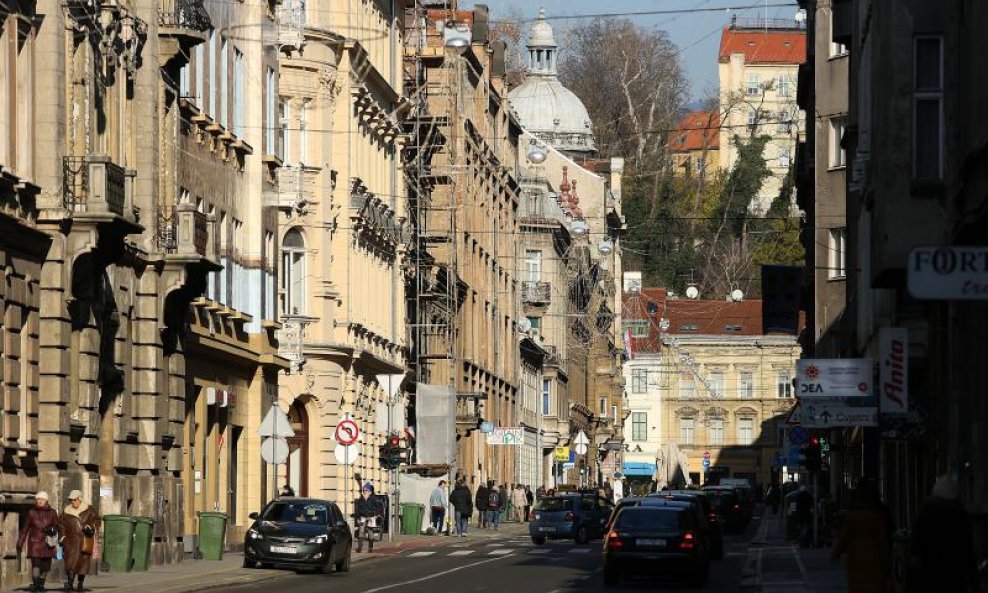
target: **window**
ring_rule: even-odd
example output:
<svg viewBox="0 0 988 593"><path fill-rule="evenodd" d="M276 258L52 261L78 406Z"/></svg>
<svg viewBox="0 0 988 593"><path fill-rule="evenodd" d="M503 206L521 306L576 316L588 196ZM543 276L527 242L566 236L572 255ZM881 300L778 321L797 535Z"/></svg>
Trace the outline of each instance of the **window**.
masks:
<svg viewBox="0 0 988 593"><path fill-rule="evenodd" d="M792 81L788 74L782 74L778 76L777 87L777 93L779 96L788 97L792 95L793 86Z"/></svg>
<svg viewBox="0 0 988 593"><path fill-rule="evenodd" d="M943 74L942 37L921 36L916 38L914 44L914 115L913 138L913 175L915 179L923 181L940 181L943 176Z"/></svg>
<svg viewBox="0 0 988 593"><path fill-rule="evenodd" d="M685 373L680 377L679 392L680 397L689 398L694 397L695 393L694 376L689 373Z"/></svg>
<svg viewBox="0 0 988 593"><path fill-rule="evenodd" d="M289 117L289 106L283 101L279 103L279 122L280 126L279 157L286 162L291 162L291 156L293 153L294 145Z"/></svg>
<svg viewBox="0 0 988 593"><path fill-rule="evenodd" d="M531 325L531 333L536 336L540 335L541 331L541 317L527 317L527 318Z"/></svg>
<svg viewBox="0 0 988 593"><path fill-rule="evenodd" d="M750 96L753 95L759 95L761 92L760 79L758 74L749 73L747 76L746 87L746 94Z"/></svg>
<svg viewBox="0 0 988 593"><path fill-rule="evenodd" d="M196 46L195 65L196 86L195 87L195 99L197 107L201 109L204 107L204 95L206 62L205 59L205 46L202 44Z"/></svg>
<svg viewBox="0 0 988 593"><path fill-rule="evenodd" d="M846 151L842 144L846 123L845 118L832 118L830 121L830 168L841 168L846 166Z"/></svg>
<svg viewBox="0 0 988 593"><path fill-rule="evenodd" d="M756 128L758 119L758 114L757 110L749 109L747 117L747 125L749 129L753 131Z"/></svg>
<svg viewBox="0 0 988 593"><path fill-rule="evenodd" d="M215 117L217 105L217 90L215 86L217 79L217 70L218 60L216 54L217 49L215 35L215 30L210 30L207 42L209 54L209 78L210 88L208 113Z"/></svg>
<svg viewBox="0 0 988 593"><path fill-rule="evenodd" d="M538 250L526 250L525 255L525 272L526 280L533 282L541 281L541 274L542 252Z"/></svg>
<svg viewBox="0 0 988 593"><path fill-rule="evenodd" d="M245 114L245 97L246 91L245 87L246 75L244 54L239 50L234 47L233 80L234 93L233 100L233 134L240 138L244 138Z"/></svg>
<svg viewBox="0 0 988 593"><path fill-rule="evenodd" d="M793 117L788 110L779 111L777 125L777 133L782 134L791 134Z"/></svg>
<svg viewBox="0 0 988 593"><path fill-rule="evenodd" d="M543 415L551 415L551 380L544 379L542 383L542 411Z"/></svg>
<svg viewBox="0 0 988 593"><path fill-rule="evenodd" d="M186 97L190 96L190 87L191 83L190 78L190 69L191 65L188 63L181 67L179 74L179 97Z"/></svg>
<svg viewBox="0 0 988 593"><path fill-rule="evenodd" d="M743 371L739 373L738 386L738 398L749 399L753 397L754 390L753 373L749 371Z"/></svg>
<svg viewBox="0 0 988 593"><path fill-rule="evenodd" d="M267 68L265 80L265 123L266 127L265 144L264 150L266 154L273 155L276 151L275 132L276 120L276 104L277 100L275 71L271 68Z"/></svg>
<svg viewBox="0 0 988 593"><path fill-rule="evenodd" d="M632 368L632 393L639 394L647 392L647 369L643 368Z"/></svg>
<svg viewBox="0 0 988 593"><path fill-rule="evenodd" d="M722 398L725 394L724 373L721 371L715 371L710 373L709 382L712 397Z"/></svg>
<svg viewBox="0 0 988 593"><path fill-rule="evenodd" d="M623 323L625 330L626 331L630 330L632 338L647 338L649 334L649 320L630 320Z"/></svg>
<svg viewBox="0 0 988 593"><path fill-rule="evenodd" d="M299 110L299 156L298 161L303 164L308 161L307 150L307 142L308 138L307 131L307 103L301 103Z"/></svg>
<svg viewBox="0 0 988 593"><path fill-rule="evenodd" d="M710 420L709 427L709 444L714 445L724 445L724 420L719 418Z"/></svg>
<svg viewBox="0 0 988 593"><path fill-rule="evenodd" d="M789 169L791 162L791 152L789 148L784 147L780 147L778 151L778 167L780 168Z"/></svg>
<svg viewBox="0 0 988 593"><path fill-rule="evenodd" d="M305 253L304 238L299 230L293 228L286 233L282 244L282 263L281 306L283 315L299 315L305 312Z"/></svg>
<svg viewBox="0 0 988 593"><path fill-rule="evenodd" d="M691 417L689 418L680 418L680 440L682 445L694 444L694 437L695 419Z"/></svg>
<svg viewBox="0 0 988 593"><path fill-rule="evenodd" d="M598 413L601 418L607 418L608 408L608 400L605 396L598 399L599 405Z"/></svg>
<svg viewBox="0 0 988 593"><path fill-rule="evenodd" d="M777 396L780 398L791 398L793 386L792 383L792 378L788 372L783 371L778 373L777 378Z"/></svg>
<svg viewBox="0 0 988 593"><path fill-rule="evenodd" d="M829 235L829 256L828 277L831 279L842 279L846 277L846 228L835 228L830 230Z"/></svg>
<svg viewBox="0 0 988 593"><path fill-rule="evenodd" d="M228 44L226 39L221 39L220 61L219 88L218 96L219 104L219 123L223 126L229 128L228 111L228 61L229 57L228 52Z"/></svg>
<svg viewBox="0 0 988 593"><path fill-rule="evenodd" d="M744 418L740 418L738 422L738 430L739 444L744 445L750 445L754 443L754 419L749 417Z"/></svg>
<svg viewBox="0 0 988 593"><path fill-rule="evenodd" d="M632 441L642 442L647 440L647 412L632 412Z"/></svg>
<svg viewBox="0 0 988 593"><path fill-rule="evenodd" d="M843 56L848 55L848 49L846 45L839 43L831 41L830 46L830 57ZM831 40L833 36L833 12L831 11L830 29L831 33Z"/></svg>

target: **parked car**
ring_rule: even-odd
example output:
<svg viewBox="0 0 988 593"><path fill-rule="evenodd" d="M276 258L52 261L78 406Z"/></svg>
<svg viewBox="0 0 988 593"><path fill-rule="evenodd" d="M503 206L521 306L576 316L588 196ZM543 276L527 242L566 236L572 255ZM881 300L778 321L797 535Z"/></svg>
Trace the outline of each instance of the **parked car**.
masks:
<svg viewBox="0 0 988 593"><path fill-rule="evenodd" d="M575 494L565 494L539 499L531 513L529 527L530 535L534 544L541 545L548 539L564 539L573 538L578 544L585 544L592 538L598 538L603 535L607 519L613 509L613 504L593 493L586 492Z"/></svg>
<svg viewBox="0 0 988 593"><path fill-rule="evenodd" d="M693 490L675 490L663 492L659 494L670 496L690 498L696 500L705 516L708 530L711 542L711 558L718 560L723 559L724 555L724 529L723 522L718 512L710 498L705 492Z"/></svg>
<svg viewBox="0 0 988 593"><path fill-rule="evenodd" d="M739 532L744 530L752 518L752 510L744 501L741 496L733 487L710 486L703 489L711 498L712 503L725 523L727 528Z"/></svg>
<svg viewBox="0 0 988 593"><path fill-rule="evenodd" d="M625 574L681 574L689 577L697 583L704 583L709 577L709 545L693 511L689 506L668 501L664 504L645 504L623 508L618 514L604 540L604 581L607 586L617 585Z"/></svg>
<svg viewBox="0 0 988 593"><path fill-rule="evenodd" d="M309 568L330 572L334 567L336 571L346 572L350 569L352 542L352 535L349 527L337 505L329 501L309 498L281 497L267 504L260 514L252 513L248 516L255 521L246 533L244 544L244 568L255 568L259 562L262 566L285 565L301 568Z"/></svg>

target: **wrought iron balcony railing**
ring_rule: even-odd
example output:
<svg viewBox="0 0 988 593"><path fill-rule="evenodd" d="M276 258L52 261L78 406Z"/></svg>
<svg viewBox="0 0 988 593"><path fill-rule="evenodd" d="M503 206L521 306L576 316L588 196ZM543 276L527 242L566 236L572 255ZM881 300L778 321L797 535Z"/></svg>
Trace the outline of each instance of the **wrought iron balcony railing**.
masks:
<svg viewBox="0 0 988 593"><path fill-rule="evenodd" d="M204 6L203 0L159 0L159 24L164 27L168 27L198 31L205 31L213 27L210 18Z"/></svg>
<svg viewBox="0 0 988 593"><path fill-rule="evenodd" d="M533 281L524 281L522 284L522 302L528 304L548 304L551 299L551 288L549 282Z"/></svg>

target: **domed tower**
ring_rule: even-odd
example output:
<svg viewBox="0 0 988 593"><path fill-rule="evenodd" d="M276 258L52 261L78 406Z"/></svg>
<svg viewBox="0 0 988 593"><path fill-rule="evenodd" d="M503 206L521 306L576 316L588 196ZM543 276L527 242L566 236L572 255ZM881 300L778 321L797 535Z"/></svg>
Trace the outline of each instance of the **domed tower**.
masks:
<svg viewBox="0 0 988 593"><path fill-rule="evenodd" d="M596 152L590 117L582 101L559 81L557 71L558 46L551 25L546 21L544 9L540 9L539 18L531 30L528 41L529 63L525 83L509 92L509 101L515 110L523 127L549 145L571 155L587 156Z"/></svg>

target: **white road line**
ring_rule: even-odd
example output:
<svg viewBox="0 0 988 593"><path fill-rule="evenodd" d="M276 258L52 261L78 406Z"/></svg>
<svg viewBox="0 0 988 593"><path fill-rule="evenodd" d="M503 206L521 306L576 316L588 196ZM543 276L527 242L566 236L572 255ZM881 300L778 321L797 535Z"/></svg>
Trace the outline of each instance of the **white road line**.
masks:
<svg viewBox="0 0 988 593"><path fill-rule="evenodd" d="M474 550L458 550L448 554L448 556L466 556L470 555L474 553Z"/></svg>
<svg viewBox="0 0 988 593"><path fill-rule="evenodd" d="M375 588L362 591L361 593L376 593L400 587L404 587L410 585L434 579L438 577L443 576L485 564L502 560L508 556L498 556L490 558L450 569L420 578L397 583L390 584Z"/></svg>
<svg viewBox="0 0 988 593"><path fill-rule="evenodd" d="M512 553L512 550L508 549L496 549L498 550L493 550L487 553L490 556L502 556L507 555Z"/></svg>
<svg viewBox="0 0 988 593"><path fill-rule="evenodd" d="M569 550L570 555L571 554L588 554L592 551L588 548L573 548Z"/></svg>
<svg viewBox="0 0 988 593"><path fill-rule="evenodd" d="M417 552L413 552L407 556L411 558L421 557L425 557L434 555L437 552L433 551L421 551Z"/></svg>
<svg viewBox="0 0 988 593"><path fill-rule="evenodd" d="M529 554L534 554L543 555L551 553L551 550L547 549L533 549L528 551Z"/></svg>

